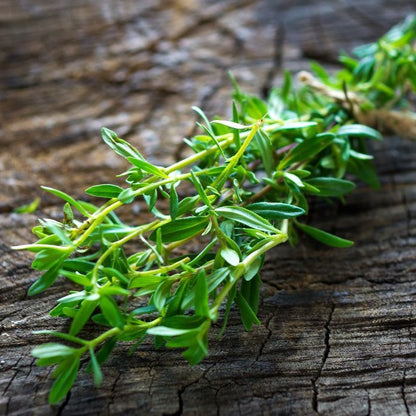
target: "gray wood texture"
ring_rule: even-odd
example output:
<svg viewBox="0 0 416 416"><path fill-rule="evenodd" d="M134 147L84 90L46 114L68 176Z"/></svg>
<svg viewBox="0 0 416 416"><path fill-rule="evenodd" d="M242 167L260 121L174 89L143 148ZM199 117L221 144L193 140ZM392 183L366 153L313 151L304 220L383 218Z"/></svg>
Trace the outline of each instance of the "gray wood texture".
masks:
<svg viewBox="0 0 416 416"><path fill-rule="evenodd" d="M305 238L297 248L279 247L270 254L264 269L260 325L247 334L243 329L236 311L231 314L230 326L222 340L210 340L211 355L198 366L189 367L176 350L155 350L148 340L130 358L125 355L129 345L121 345L103 369L105 380L101 388L94 388L91 377L82 372L70 394L59 406L48 406L49 370L36 367L29 349L48 338L32 334L33 330L65 327L63 322L47 316L56 299L70 289L69 283L60 283L38 296L29 299L25 292L38 275L30 269L30 255L9 250L11 245L34 241L29 231L39 217L60 217L61 202L43 193L40 209L33 215L12 213L13 209L40 194L39 185L50 185L80 198L87 187L100 182L110 182L126 167L99 139L100 126L112 128L160 164L173 162L183 151L181 139L194 133L195 117L189 107L198 105L210 114L229 114L231 89L226 70L231 69L244 90L261 95L281 79L282 66L294 72L306 68L310 57L332 67L339 50L373 40L416 8L413 1L353 0L326 1L242 0L219 1L187 0L156 1L110 0L2 0L0 10L0 414L11 415L311 415L416 415L416 282L414 278L416 247L416 144L392 137L373 147L382 187L377 193L362 185L341 205L313 204L310 222L357 241L352 248L345 250L325 248Z"/></svg>

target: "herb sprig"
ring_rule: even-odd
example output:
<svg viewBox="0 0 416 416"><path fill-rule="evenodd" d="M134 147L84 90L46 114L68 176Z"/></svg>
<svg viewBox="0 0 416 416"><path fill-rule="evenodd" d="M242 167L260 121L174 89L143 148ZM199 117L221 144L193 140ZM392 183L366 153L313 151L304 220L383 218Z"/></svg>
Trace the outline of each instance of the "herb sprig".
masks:
<svg viewBox="0 0 416 416"><path fill-rule="evenodd" d="M296 91L287 72L282 88L274 88L267 102L242 92L232 77L235 88L231 120L218 119L210 121L200 108L193 108L201 119L201 134L185 141L194 154L166 168L152 164L135 148L108 129L102 128L102 139L116 153L127 160L131 167L125 173L126 187L104 184L89 187L85 193L105 200L101 206L74 199L64 192L46 187L42 188L65 201L62 222L44 218L33 230L38 239L35 243L14 247L35 252L32 268L44 272L29 289L29 295L36 295L54 284L58 277L67 278L75 284L73 291L58 300L50 315L70 319L69 332L41 331L66 342L50 342L34 348L33 353L39 366L55 366L52 376L55 380L48 399L53 404L63 399L74 383L84 357L90 357L85 371L92 373L96 386L103 380L101 368L118 342L132 342L132 351L148 336L153 336L155 345L181 349L183 357L193 364L199 363L208 353L208 333L214 322L221 323L220 335L224 332L232 305L236 304L246 331L260 323L257 317L261 281L260 274L266 252L285 242L296 245L299 231L332 247L350 247L353 242L306 224L310 198L343 199L356 185L344 177L349 173L375 188L379 186L371 156L366 151L366 140L381 140L381 135L374 129L356 122L357 110L344 104L351 101L350 91L360 95L359 108L371 111L380 107L403 105L408 89L408 79L413 79L411 87L414 93L414 48L408 45L415 37L415 19L390 32L376 46L361 47L358 59L341 58L346 68L333 80L319 66L313 65L321 78L319 89L312 83ZM150 222L126 223L117 214L119 208L139 200L153 218ZM388 77L388 84L377 65L384 65L386 57L400 60L390 71L408 75ZM98 335L92 337L84 327L91 320L96 324ZM327 92L344 91L342 99ZM375 61L368 65L369 57L375 52ZM197 243L200 248L197 252L189 248Z"/></svg>

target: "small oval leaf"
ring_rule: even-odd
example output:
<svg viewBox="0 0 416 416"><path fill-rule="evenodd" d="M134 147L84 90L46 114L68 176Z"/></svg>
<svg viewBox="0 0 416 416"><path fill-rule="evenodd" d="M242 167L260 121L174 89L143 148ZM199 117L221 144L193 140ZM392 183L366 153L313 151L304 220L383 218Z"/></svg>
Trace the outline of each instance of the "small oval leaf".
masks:
<svg viewBox="0 0 416 416"><path fill-rule="evenodd" d="M344 135L358 137L362 137L377 140L382 140L382 135L376 130L370 127L364 125L358 124L351 124L345 125L340 127L337 133L338 136L342 136Z"/></svg>
<svg viewBox="0 0 416 416"><path fill-rule="evenodd" d="M161 230L162 242L165 243L173 242L182 240L197 234L203 230L208 223L208 216L195 216L191 217L180 218L165 224L160 227ZM149 236L149 240L156 241L156 232L154 232Z"/></svg>
<svg viewBox="0 0 416 416"><path fill-rule="evenodd" d="M92 186L85 191L88 194L94 196L108 198L116 198L123 190L124 189L116 185L110 184L100 184L102 185L98 185Z"/></svg>
<svg viewBox="0 0 416 416"><path fill-rule="evenodd" d="M215 210L216 213L223 217L246 225L254 229L261 230L268 232L276 232L276 229L265 219L253 212L247 209L241 207L235 206L227 206L223 207L220 207Z"/></svg>
<svg viewBox="0 0 416 416"><path fill-rule="evenodd" d="M247 206L247 209L253 211L264 218L269 219L284 219L296 217L305 214L305 210L303 208L293 205L284 203L266 202L257 202L259 203L254 203Z"/></svg>
<svg viewBox="0 0 416 416"><path fill-rule="evenodd" d="M338 248L346 248L351 246L355 243L353 241L341 238L332 234L316 228L305 224L295 223L300 229L313 238L327 245Z"/></svg>
<svg viewBox="0 0 416 416"><path fill-rule="evenodd" d="M318 195L324 197L334 197L341 196L345 194L350 192L355 189L355 185L353 182L346 180L337 178L323 177L317 177L307 181L307 184L312 185L312 188L306 188L305 192ZM314 188L317 189L318 192L315 192Z"/></svg>

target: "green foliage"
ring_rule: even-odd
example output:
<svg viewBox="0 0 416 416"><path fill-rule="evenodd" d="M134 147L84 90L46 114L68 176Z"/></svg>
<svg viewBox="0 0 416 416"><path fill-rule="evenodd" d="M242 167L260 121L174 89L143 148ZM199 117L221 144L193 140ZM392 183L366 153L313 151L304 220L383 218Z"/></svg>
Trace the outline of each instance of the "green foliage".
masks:
<svg viewBox="0 0 416 416"><path fill-rule="evenodd" d="M376 42L360 46L354 49L353 56L342 54L340 60L344 68L336 73L334 77L329 76L325 70L317 64L313 64L312 69L321 81L325 84L343 91L346 87L348 91L356 92L367 101L362 105L367 109L375 108L400 109L407 108L409 104L407 97L409 93L414 94L416 90L416 63L414 45L416 37L416 15L410 15L407 19L392 28Z"/></svg>
<svg viewBox="0 0 416 416"><path fill-rule="evenodd" d="M350 179L354 176L376 188L378 183L371 157L366 151L365 140L380 139L379 133L369 127L357 124L352 115L339 105L306 88L296 91L287 72L283 86L273 90L267 102L242 92L232 77L235 88L231 120L210 120L198 107L193 108L201 118L203 134L186 141L196 154L167 167L155 166L144 158L138 150L108 129L102 128L102 138L111 149L131 164L130 169L122 174L126 179L126 188L110 184L95 185L87 189L87 194L108 199L99 207L74 199L63 192L50 188L43 188L64 201L63 221L43 220L32 230L39 240L35 243L17 247L37 253L32 266L44 272L29 289L29 295L36 295L51 286L59 277L71 280L77 289L59 300L50 315L70 320L69 334L54 333L56 337L76 345L71 347L56 343L44 344L32 350L38 364L56 366L49 402L56 403L66 395L75 380L81 359L90 357L87 371L92 373L96 386L103 378L101 367L119 341L134 341L136 346L147 336L155 336L155 345L181 349L185 358L192 364L200 362L208 353L208 334L211 324L222 318L222 335L233 304L238 307L244 328L248 330L260 322L257 316L261 281L259 274L267 251L284 242L297 243L297 229L328 246L347 247L353 243L304 223L310 198L341 199L356 187ZM344 78L335 81L316 63L313 68L323 81L329 83L346 83L347 87L365 92L370 103L375 106L392 99L391 94L397 85L406 85L408 80L414 91L415 67L414 53L408 42L414 37L415 19L396 28L377 43L360 48L355 52L361 61L343 56ZM120 207L138 200L154 219L148 223L137 226L126 224L115 214ZM390 63L393 55L401 59L395 72L379 70ZM97 326L102 331L95 337L89 337L87 324Z"/></svg>

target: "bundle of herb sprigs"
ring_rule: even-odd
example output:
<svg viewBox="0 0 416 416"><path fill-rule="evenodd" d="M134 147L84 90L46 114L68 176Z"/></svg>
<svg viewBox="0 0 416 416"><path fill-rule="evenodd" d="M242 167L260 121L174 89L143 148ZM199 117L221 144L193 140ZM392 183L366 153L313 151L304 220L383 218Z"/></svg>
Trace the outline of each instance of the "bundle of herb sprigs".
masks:
<svg viewBox="0 0 416 416"><path fill-rule="evenodd" d="M266 252L285 242L296 244L298 229L321 242L334 247L349 247L352 242L305 224L309 198L341 198L354 189L354 183L343 178L348 172L376 189L378 184L371 156L367 154L365 140L370 139L380 140L380 134L372 128L355 121L372 112L381 112L384 116L371 122L379 122L395 112L414 122L414 115L404 108L408 101L408 94L416 91L416 67L414 46L416 19L412 17L392 29L376 43L357 48L355 58L345 55L339 59L344 68L332 77L315 63L312 68L320 80L304 73L301 78L308 84L295 91L288 73L281 88L273 90L267 102L242 92L235 86L231 121L219 120L209 121L200 109L194 108L202 119L201 134L186 141L194 154L168 167L154 166L133 147L105 127L102 131L103 140L113 151L130 162L131 168L125 173L126 187L107 184L92 186L85 193L105 199L101 207L75 200L63 192L48 187L43 189L65 200L63 222L43 218L33 231L39 239L36 243L17 247L37 253L31 267L44 273L29 289L29 295L35 295L51 286L60 275L75 283L74 290L57 301L57 306L49 313L53 316L69 318L71 322L68 333L42 331L63 339L65 343L46 343L32 350L39 366L57 366L51 376L56 379L48 396L51 403L59 402L72 386L83 358L89 355L87 371L92 372L96 386L102 381L101 367L119 341L130 341L135 348L147 336L154 336L155 345L183 349L182 355L192 364L199 363L208 353L208 334L213 322L220 322L224 331L232 305L237 304L245 330L260 322L257 317L261 270ZM136 225L126 224L116 214L117 209L140 199L153 217L152 221ZM88 321L93 321L101 331L94 339L83 329ZM197 240L201 248L197 253L187 248Z"/></svg>

